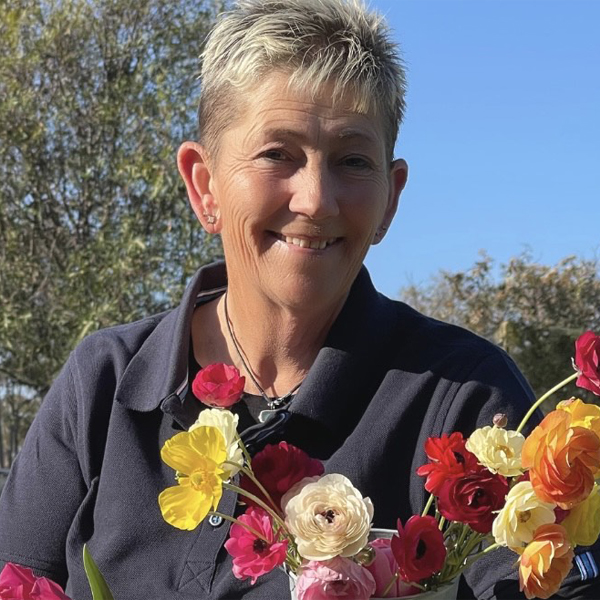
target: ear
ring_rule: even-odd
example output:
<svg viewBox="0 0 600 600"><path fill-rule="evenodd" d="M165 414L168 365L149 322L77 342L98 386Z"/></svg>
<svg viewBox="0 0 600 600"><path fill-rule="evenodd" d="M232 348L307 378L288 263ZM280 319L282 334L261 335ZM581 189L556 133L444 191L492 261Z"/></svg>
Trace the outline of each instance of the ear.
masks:
<svg viewBox="0 0 600 600"><path fill-rule="evenodd" d="M390 187L387 206L382 220L372 243L375 245L382 241L396 213L398 207L400 195L406 184L408 176L408 165L404 159L397 159L392 162L390 169Z"/></svg>
<svg viewBox="0 0 600 600"><path fill-rule="evenodd" d="M183 143L180 147L177 154L177 166L185 184L190 204L196 216L206 231L212 234L220 233L221 229L220 214L217 202L212 192L211 170L206 149L198 143L188 141Z"/></svg>

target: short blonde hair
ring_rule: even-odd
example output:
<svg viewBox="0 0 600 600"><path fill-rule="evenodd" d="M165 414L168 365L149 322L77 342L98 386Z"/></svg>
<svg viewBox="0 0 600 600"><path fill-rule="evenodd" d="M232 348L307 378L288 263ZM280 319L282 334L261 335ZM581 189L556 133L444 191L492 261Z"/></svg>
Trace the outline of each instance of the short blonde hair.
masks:
<svg viewBox="0 0 600 600"><path fill-rule="evenodd" d="M392 41L390 30L382 16L370 10L359 0L239 0L232 10L221 15L208 37L202 57L201 83L202 87L198 118L200 141L210 152L216 152L220 135L240 112L238 92L248 90L274 71L290 72L290 86L311 90L315 95L326 83L333 82L333 103L348 93L352 94L354 105L351 109L363 113L371 111L381 118L385 130L387 151L391 159L399 127L405 112L406 79L404 65L397 45Z"/></svg>

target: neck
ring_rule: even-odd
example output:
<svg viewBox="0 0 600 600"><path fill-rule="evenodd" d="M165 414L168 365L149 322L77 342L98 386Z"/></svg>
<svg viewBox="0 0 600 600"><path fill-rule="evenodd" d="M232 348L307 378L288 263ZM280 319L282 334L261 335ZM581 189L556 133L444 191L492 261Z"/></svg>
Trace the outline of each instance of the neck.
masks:
<svg viewBox="0 0 600 600"><path fill-rule="evenodd" d="M246 391L253 393L261 393L250 377L250 371L264 392L271 397L280 397L285 395L303 380L314 361L343 303L328 310L299 310L278 306L267 300L259 303L249 301L248 293L236 294L235 287L230 287L227 295L218 300L217 315L224 336L227 352L233 362L247 378ZM227 315L229 319L229 329L227 325Z"/></svg>

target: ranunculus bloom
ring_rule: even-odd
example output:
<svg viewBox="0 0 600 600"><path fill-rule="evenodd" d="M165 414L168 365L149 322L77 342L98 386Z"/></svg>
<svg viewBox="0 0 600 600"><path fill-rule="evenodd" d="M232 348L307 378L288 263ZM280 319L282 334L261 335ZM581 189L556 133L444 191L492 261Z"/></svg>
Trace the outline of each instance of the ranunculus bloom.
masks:
<svg viewBox="0 0 600 600"><path fill-rule="evenodd" d="M238 520L242 525L236 523L231 526L229 539L225 543L225 548L233 558L233 573L236 578L241 579L251 578L251 584L255 583L258 577L272 570L285 562L288 542L287 540L279 541L275 538L271 519L267 512L259 508L250 507L243 515L239 516ZM261 534L263 540L247 529L243 525L251 528Z"/></svg>
<svg viewBox="0 0 600 600"><path fill-rule="evenodd" d="M497 427L486 426L475 430L466 442L466 449L475 454L480 464L484 466L493 473L498 473L503 476L508 477L518 476L522 473L521 464L521 451L525 438L521 433Z"/></svg>
<svg viewBox="0 0 600 600"><path fill-rule="evenodd" d="M348 600L366 600L370 599L375 590L375 583L371 574L367 569L347 558L336 557L325 562L317 561L310 561L302 567L301 573L296 582L296 588L298 600L332 600L338 598L344 598Z"/></svg>
<svg viewBox="0 0 600 600"><path fill-rule="evenodd" d="M380 538L368 543L375 551L375 558L370 564L365 566L374 578L376 586L374 597L381 598L397 598L419 593L419 589L406 583L399 578L395 580L386 596L383 595L398 570L398 565L391 548L391 539Z"/></svg>
<svg viewBox="0 0 600 600"><path fill-rule="evenodd" d="M256 477L263 487L267 490L277 509L281 509L281 500L283 496L294 485L306 477L320 476L325 471L322 462L312 458L304 451L282 440L278 445L268 445L254 456L252 460L252 469ZM242 488L268 502L264 495L249 477L244 475L241 480ZM251 499L244 497L244 501L251 506L255 504Z"/></svg>
<svg viewBox="0 0 600 600"><path fill-rule="evenodd" d="M594 483L594 476L600 468L600 438L592 431L582 427L571 427L572 415L565 410L555 410L548 414L527 438L522 450L522 466L529 471L531 483L538 497L544 501L556 503L560 508L569 509L585 499L591 491Z"/></svg>
<svg viewBox="0 0 600 600"><path fill-rule="evenodd" d="M600 395L600 337L591 331L587 331L578 338L575 345L575 357L574 361L579 375L576 381L577 386L587 389L596 395Z"/></svg>
<svg viewBox="0 0 600 600"><path fill-rule="evenodd" d="M222 363L217 363L209 365L198 372L192 384L192 391L195 397L204 403L212 407L221 408L228 408L237 402L243 393L245 383L245 379L236 367Z"/></svg>
<svg viewBox="0 0 600 600"><path fill-rule="evenodd" d="M244 456L237 437L237 428L239 417L228 410L216 409L206 409L201 411L196 421L189 429L190 432L202 426L210 426L218 428L224 438L227 449L227 461L234 462L237 466L223 464L223 470L228 473L228 477L234 476L244 464Z"/></svg>
<svg viewBox="0 0 600 600"><path fill-rule="evenodd" d="M556 518L554 509L555 505L541 500L537 497L530 481L523 481L516 484L509 492L504 506L494 519L492 530L496 543L507 546L515 551L519 552L531 542L537 529L544 524L554 523Z"/></svg>
<svg viewBox="0 0 600 600"><path fill-rule="evenodd" d="M487 533L491 531L496 512L502 508L509 487L505 478L480 466L477 472L448 479L440 487L438 497L438 510L446 519L466 523L474 530L480 533Z"/></svg>
<svg viewBox="0 0 600 600"><path fill-rule="evenodd" d="M10 562L5 565L0 574L0 600L70 600L58 584L44 577L37 577L31 569Z"/></svg>
<svg viewBox="0 0 600 600"><path fill-rule="evenodd" d="M600 437L600 406L593 404L584 402L580 399L576 398L572 398L558 403L557 409L568 412L572 416L571 427L583 427L592 430Z"/></svg>
<svg viewBox="0 0 600 600"><path fill-rule="evenodd" d="M542 525L536 532L534 539L526 548L520 558L519 565L519 574L520 588L529 599L536 597L546 599L553 595L559 589L562 582L571 569L574 556L574 552L567 538L567 533L561 525L555 524Z"/></svg>
<svg viewBox="0 0 600 600"><path fill-rule="evenodd" d="M179 485L167 488L159 496L158 501L164 519L174 527L184 530L194 530L206 516L211 508L216 509L221 498L223 480L229 476L221 466L227 457L224 437L217 427L202 426L190 432L181 432L166 441L161 451L163 461L178 472L177 477Z"/></svg>
<svg viewBox="0 0 600 600"><path fill-rule="evenodd" d="M418 583L434 574L442 568L446 555L446 550L443 539L443 535L439 528L437 521L432 516L422 516L414 515L408 519L404 527L399 519L397 524L398 530L398 536L394 535L391 542L391 548L399 568L400 575L404 581Z"/></svg>
<svg viewBox="0 0 600 600"><path fill-rule="evenodd" d="M589 496L581 503L575 506L563 520L562 524L566 531L573 546L580 545L588 546L594 544L600 535L600 487L596 483Z"/></svg>
<svg viewBox="0 0 600 600"><path fill-rule="evenodd" d="M444 481L453 476L463 475L478 470L477 457L466 449L464 438L460 432L455 432L450 435L444 433L440 438L432 437L428 438L424 445L425 451L430 461L428 464L422 466L417 469L417 475L428 477L424 486L427 491L436 495Z"/></svg>
<svg viewBox="0 0 600 600"><path fill-rule="evenodd" d="M353 556L367 544L374 509L370 499L362 497L361 493L354 487L349 479L340 474L329 474L321 477L306 478L293 486L282 498L282 505L285 515L285 522L290 532L294 535L300 555L309 560L327 560L339 555L346 557Z"/></svg>

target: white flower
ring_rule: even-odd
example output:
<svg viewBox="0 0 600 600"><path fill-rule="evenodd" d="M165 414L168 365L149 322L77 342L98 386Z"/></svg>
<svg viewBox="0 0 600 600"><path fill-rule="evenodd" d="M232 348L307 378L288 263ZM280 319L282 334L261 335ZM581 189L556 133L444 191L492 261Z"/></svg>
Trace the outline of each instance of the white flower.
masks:
<svg viewBox="0 0 600 600"><path fill-rule="evenodd" d="M239 417L228 410L218 409L206 409L201 411L195 423L190 427L189 432L201 426L210 426L218 428L224 437L227 449L227 460L237 464L238 467L226 464L222 468L229 473L228 477L233 477L244 463L243 453L240 447L236 436Z"/></svg>
<svg viewBox="0 0 600 600"><path fill-rule="evenodd" d="M521 433L497 427L487 426L474 431L466 442L466 448L475 455L480 463L493 473L497 473L506 477L512 477L520 475L523 471L521 467L521 452L525 439Z"/></svg>
<svg viewBox="0 0 600 600"><path fill-rule="evenodd" d="M525 548L533 539L535 531L541 525L555 522L554 504L542 501L535 494L531 482L523 481L516 484L508 493L505 505L499 512L493 523L492 530L496 543L508 547L517 552Z"/></svg>
<svg viewBox="0 0 600 600"><path fill-rule="evenodd" d="M349 557L354 555L367 544L373 513L373 505L369 498L363 498L360 492L354 487L349 479L340 474L331 474L318 477L305 478L289 490L282 498L282 505L285 515L285 522L289 530L295 538L300 555L308 560L327 560L336 556Z"/></svg>

